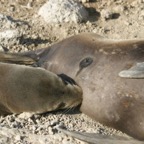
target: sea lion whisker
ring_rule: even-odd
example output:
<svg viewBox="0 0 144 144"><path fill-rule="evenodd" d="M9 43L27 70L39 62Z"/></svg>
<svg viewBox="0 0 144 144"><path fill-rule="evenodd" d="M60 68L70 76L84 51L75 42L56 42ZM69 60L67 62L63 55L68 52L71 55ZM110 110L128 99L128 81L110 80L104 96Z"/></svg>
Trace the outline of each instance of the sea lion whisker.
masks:
<svg viewBox="0 0 144 144"><path fill-rule="evenodd" d="M71 106L73 107L67 107L69 108L65 109L64 114L66 114L70 111L71 111L76 107Z"/></svg>
<svg viewBox="0 0 144 144"><path fill-rule="evenodd" d="M67 114L70 110L70 108L66 108L63 112L63 114Z"/></svg>

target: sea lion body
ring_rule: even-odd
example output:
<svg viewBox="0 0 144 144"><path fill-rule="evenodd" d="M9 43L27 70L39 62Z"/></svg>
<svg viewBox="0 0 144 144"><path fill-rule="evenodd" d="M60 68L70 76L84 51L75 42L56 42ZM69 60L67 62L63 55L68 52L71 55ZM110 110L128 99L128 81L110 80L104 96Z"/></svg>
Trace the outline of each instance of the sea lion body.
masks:
<svg viewBox="0 0 144 144"><path fill-rule="evenodd" d="M36 113L42 113L53 110L67 108L71 107L76 106L81 103L82 99L82 92L81 88L77 85L75 84L71 84L66 81L68 83L64 84L65 80L59 76L55 74L40 68L34 68L26 66L22 66L13 64L10 64L0 63L0 82L1 80L0 87L0 113L2 114L15 113L27 112Z"/></svg>
<svg viewBox="0 0 144 144"><path fill-rule="evenodd" d="M137 63L144 62L144 39L122 40L110 40L97 35L97 34L88 33L84 33L66 39L48 48L29 52L24 54L30 57L32 55L36 55L40 58L36 63L36 65L44 68L52 72L56 73L64 73L76 80L83 90L83 99L81 107L81 111L95 120L108 126L115 128L124 132L131 136L140 140L144 140L144 79L135 79L123 78L119 76L120 72L128 69Z"/></svg>
<svg viewBox="0 0 144 144"><path fill-rule="evenodd" d="M46 69L55 73L64 73L68 75L77 81L83 90L83 99L81 107L81 111L92 118L99 122L117 129L130 135L140 140L144 140L144 79L130 79L122 78L118 75L122 70L127 69L136 63L144 61L144 40L123 40L119 41L113 40L109 40L96 35L97 34L79 34L81 35L74 36L67 39L54 45L50 48L48 53L43 52L39 61L40 66ZM90 58L94 61L86 67L82 68L79 64L83 61L87 62L86 58Z"/></svg>

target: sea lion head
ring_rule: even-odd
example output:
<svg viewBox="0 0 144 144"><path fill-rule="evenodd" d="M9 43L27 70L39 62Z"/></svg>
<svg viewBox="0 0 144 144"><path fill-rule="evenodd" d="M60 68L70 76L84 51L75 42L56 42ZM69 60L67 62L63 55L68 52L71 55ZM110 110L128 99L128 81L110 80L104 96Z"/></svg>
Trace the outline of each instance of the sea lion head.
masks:
<svg viewBox="0 0 144 144"><path fill-rule="evenodd" d="M58 76L61 80L63 84L61 84L61 90L56 92L58 93L56 94L60 95L60 96L57 107L56 109L60 109L71 108L78 106L80 103L81 105L82 99L82 90L80 86L71 78L68 76L64 74L58 74ZM56 87L57 89L58 91L59 89L58 83ZM56 100L55 102L57 102Z"/></svg>
<svg viewBox="0 0 144 144"><path fill-rule="evenodd" d="M82 102L82 90L80 86L71 78L64 74L60 74L58 75L40 68L35 68L31 67L12 64L0 63L0 81L1 79L0 87L0 91L1 95L0 100L0 113L4 114L11 113L31 112L34 113L42 113L50 111L53 111L58 109L71 108L76 106Z"/></svg>

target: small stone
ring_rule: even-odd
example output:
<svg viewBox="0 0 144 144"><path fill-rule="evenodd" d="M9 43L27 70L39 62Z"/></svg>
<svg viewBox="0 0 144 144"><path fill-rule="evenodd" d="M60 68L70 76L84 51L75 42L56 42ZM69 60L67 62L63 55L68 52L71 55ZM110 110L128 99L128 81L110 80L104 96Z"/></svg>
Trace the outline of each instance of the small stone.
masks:
<svg viewBox="0 0 144 144"><path fill-rule="evenodd" d="M110 10L106 10L104 8L101 12L101 17L106 20L111 19L112 19L112 12Z"/></svg>
<svg viewBox="0 0 144 144"><path fill-rule="evenodd" d="M79 2L85 3L89 2L89 0L79 0Z"/></svg>
<svg viewBox="0 0 144 144"><path fill-rule="evenodd" d="M107 10L103 9L101 12L101 15L102 19L106 20L118 18L120 15L119 13L112 11L114 10L106 9Z"/></svg>
<svg viewBox="0 0 144 144"><path fill-rule="evenodd" d="M52 135L54 134L54 132L52 128L53 127L48 127L48 133Z"/></svg>
<svg viewBox="0 0 144 144"><path fill-rule="evenodd" d="M10 11L13 12L15 11L15 6L14 5L10 5Z"/></svg>
<svg viewBox="0 0 144 144"><path fill-rule="evenodd" d="M16 135L15 138L15 140L20 141L21 140L21 136L20 135Z"/></svg>
<svg viewBox="0 0 144 144"><path fill-rule="evenodd" d="M19 113L18 118L25 119L31 118L33 115L33 113L25 112L24 112L20 114Z"/></svg>
<svg viewBox="0 0 144 144"><path fill-rule="evenodd" d="M82 3L86 3L88 1L86 0L81 0Z"/></svg>
<svg viewBox="0 0 144 144"><path fill-rule="evenodd" d="M34 131L38 128L35 126L36 125L32 126L32 130Z"/></svg>
<svg viewBox="0 0 144 144"><path fill-rule="evenodd" d="M138 18L140 19L138 20L144 20L144 11L143 9L140 13Z"/></svg>
<svg viewBox="0 0 144 144"><path fill-rule="evenodd" d="M116 13L120 13L124 12L125 9L124 6L118 5L120 6L115 6L113 9L114 12Z"/></svg>
<svg viewBox="0 0 144 144"><path fill-rule="evenodd" d="M3 53L4 49L4 48L1 44L0 47L0 51L2 51Z"/></svg>
<svg viewBox="0 0 144 144"><path fill-rule="evenodd" d="M93 24L89 21L87 21L86 24L87 26L91 27L92 25Z"/></svg>
<svg viewBox="0 0 144 144"><path fill-rule="evenodd" d="M144 3L144 0L138 0L139 3Z"/></svg>
<svg viewBox="0 0 144 144"><path fill-rule="evenodd" d="M51 121L50 125L53 126L57 125L58 123L59 125L59 121L57 119L52 121Z"/></svg>

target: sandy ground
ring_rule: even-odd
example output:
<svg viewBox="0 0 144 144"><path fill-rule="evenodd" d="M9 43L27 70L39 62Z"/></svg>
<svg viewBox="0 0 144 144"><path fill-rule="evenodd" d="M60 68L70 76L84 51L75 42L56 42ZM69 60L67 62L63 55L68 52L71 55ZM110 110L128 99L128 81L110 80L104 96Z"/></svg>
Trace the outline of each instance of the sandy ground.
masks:
<svg viewBox="0 0 144 144"><path fill-rule="evenodd" d="M31 0L31 7L27 7L29 0L0 0L0 13L10 16L17 20L20 20L26 23L27 26L18 28L23 31L24 35L20 43L9 47L10 51L15 52L24 51L47 47L67 37L83 32L93 32L101 35L108 38L117 39L144 38L144 1L142 0L99 0L90 2L84 4L89 12L89 18L86 22L79 24L57 24L49 25L44 22L37 14L39 8L48 0ZM0 117L0 128L4 131L0 133L0 143L6 142L9 143L55 143L53 144L62 143L66 144L79 143L85 143L80 141L79 141L58 132L51 127L55 124L60 122L65 124L65 126L71 130L76 130L81 131L92 132L111 135L114 134L119 135L123 135L122 133L113 129L105 127L89 118L85 114L80 113L76 110L71 110L67 111L62 111L51 113L44 114L39 116L35 116L27 119L21 118L17 115L13 115L4 117ZM9 130L11 129L13 133ZM15 131L14 133L13 128Z"/></svg>

